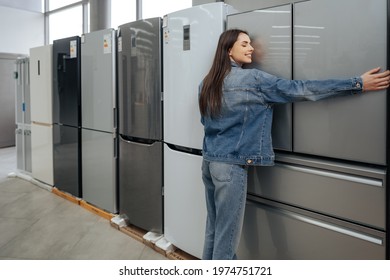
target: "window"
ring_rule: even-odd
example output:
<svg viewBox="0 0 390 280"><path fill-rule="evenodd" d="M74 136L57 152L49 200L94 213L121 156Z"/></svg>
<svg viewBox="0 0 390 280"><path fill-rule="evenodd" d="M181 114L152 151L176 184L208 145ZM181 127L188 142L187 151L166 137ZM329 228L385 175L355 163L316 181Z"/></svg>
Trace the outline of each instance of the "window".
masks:
<svg viewBox="0 0 390 280"><path fill-rule="evenodd" d="M192 6L192 0L167 0L163 1L159 0L142 0L142 18L162 17L167 14L176 11L188 8Z"/></svg>
<svg viewBox="0 0 390 280"><path fill-rule="evenodd" d="M49 42L52 44L53 40L65 38L73 36L80 36L83 32L83 18L82 5L74 7L57 12L49 15Z"/></svg>
<svg viewBox="0 0 390 280"><path fill-rule="evenodd" d="M51 11L74 3L81 1L79 0L47 0L48 4L47 11Z"/></svg>
<svg viewBox="0 0 390 280"><path fill-rule="evenodd" d="M47 44L53 42L53 40L80 35L89 32L89 2L92 0L42 0L49 6L45 8L46 24L45 41ZM111 27L115 29L120 25L137 20L137 3L142 4L142 18L162 17L167 14L175 11L184 9L192 6L192 0L138 0L111 0Z"/></svg>
<svg viewBox="0 0 390 280"><path fill-rule="evenodd" d="M115 29L120 25L130 22L135 21L136 19L136 0L111 0L111 27Z"/></svg>

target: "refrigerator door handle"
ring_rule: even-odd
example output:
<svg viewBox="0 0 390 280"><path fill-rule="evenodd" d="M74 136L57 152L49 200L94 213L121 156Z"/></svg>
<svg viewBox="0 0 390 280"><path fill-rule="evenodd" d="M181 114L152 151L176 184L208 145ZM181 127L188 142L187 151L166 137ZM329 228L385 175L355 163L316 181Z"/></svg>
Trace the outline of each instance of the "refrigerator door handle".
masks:
<svg viewBox="0 0 390 280"><path fill-rule="evenodd" d="M114 159L117 159L118 157L118 143L116 135L114 133L113 140L114 155Z"/></svg>
<svg viewBox="0 0 390 280"><path fill-rule="evenodd" d="M118 122L118 118L117 109L115 108L113 108L113 127L116 132L117 127L118 128L117 124Z"/></svg>
<svg viewBox="0 0 390 280"><path fill-rule="evenodd" d="M336 179L348 181L363 184L378 187L383 187L383 182L382 180L364 177L349 175L344 174L340 173L326 171L322 170L303 167L301 167L290 165L277 163L276 165L280 167L288 169L294 171L301 172L314 175L322 176L334 179Z"/></svg>
<svg viewBox="0 0 390 280"><path fill-rule="evenodd" d="M63 55L63 68L62 69L65 74L66 71L66 60L70 59L72 58L68 55Z"/></svg>

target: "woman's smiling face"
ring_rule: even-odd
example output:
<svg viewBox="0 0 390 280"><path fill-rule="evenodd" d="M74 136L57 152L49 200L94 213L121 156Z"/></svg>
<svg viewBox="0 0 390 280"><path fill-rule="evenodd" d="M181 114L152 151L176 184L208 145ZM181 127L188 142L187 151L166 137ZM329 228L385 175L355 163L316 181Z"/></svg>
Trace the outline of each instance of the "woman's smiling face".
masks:
<svg viewBox="0 0 390 280"><path fill-rule="evenodd" d="M251 41L248 35L244 33L240 33L236 41L231 49L230 48L229 55L230 59L237 63L241 65L251 63L252 61L252 54L254 50L254 48L250 45Z"/></svg>

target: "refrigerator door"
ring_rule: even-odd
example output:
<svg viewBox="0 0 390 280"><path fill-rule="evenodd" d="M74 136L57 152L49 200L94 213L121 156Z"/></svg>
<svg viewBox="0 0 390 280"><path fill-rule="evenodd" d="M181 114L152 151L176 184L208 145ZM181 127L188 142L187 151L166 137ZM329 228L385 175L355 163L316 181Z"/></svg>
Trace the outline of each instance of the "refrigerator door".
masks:
<svg viewBox="0 0 390 280"><path fill-rule="evenodd" d="M276 7L231 15L227 16L227 29L238 28L247 31L251 38L251 44L255 49L254 53L252 56L253 62L249 65L244 65L244 68L256 68L285 79L292 79L292 29L291 25L292 19L292 5L285 5ZM272 133L273 147L276 149L290 151L292 150L292 104L274 105L274 111Z"/></svg>
<svg viewBox="0 0 390 280"><path fill-rule="evenodd" d="M23 92L24 100L23 105L24 119L24 123L30 125L31 123L31 105L30 84L30 74L29 69L30 59L26 58L22 60L23 66L23 88L24 88Z"/></svg>
<svg viewBox="0 0 390 280"><path fill-rule="evenodd" d="M163 157L162 142L152 142L144 143L131 141L120 136L119 149L120 153L119 158L119 171L120 213L125 215L129 223L145 230L157 233L163 233L163 198L162 194L163 176Z"/></svg>
<svg viewBox="0 0 390 280"><path fill-rule="evenodd" d="M30 49L30 84L31 106L31 118L32 122L47 124L53 124L52 113L52 105L53 65L52 67L53 61L53 49L52 45L45 45L47 46L38 47Z"/></svg>
<svg viewBox="0 0 390 280"><path fill-rule="evenodd" d="M274 202L248 196L248 200L245 213L243 231L237 255L239 259L266 260L276 259L283 260L351 260L386 259L386 236L384 232L360 226L307 211Z"/></svg>
<svg viewBox="0 0 390 280"><path fill-rule="evenodd" d="M23 63L21 59L16 60L16 69L15 73L16 83L16 87L15 106L15 110L16 114L15 115L15 120L16 124L24 124L24 94L24 85L23 78L24 74L23 67Z"/></svg>
<svg viewBox="0 0 390 280"><path fill-rule="evenodd" d="M387 69L387 0L349 0L341 1L333 0L331 1L314 1L295 3L294 8L294 79L347 78L360 75L370 69L379 66L383 69ZM385 91L365 93L361 95L331 99L317 102L295 103L293 112L294 140L294 151L296 152L382 165L386 165L386 141L387 95ZM364 14L364 17L346 16L345 11L350 10L352 6L354 14ZM333 16L323 16L325 14Z"/></svg>
<svg viewBox="0 0 390 280"><path fill-rule="evenodd" d="M119 111L120 134L145 139L162 140L162 102L161 59L161 18L152 18L137 21L126 24L119 27L118 36L118 60L119 102L120 106Z"/></svg>
<svg viewBox="0 0 390 280"><path fill-rule="evenodd" d="M54 124L53 129L53 157L54 179L55 187L62 191L67 192L77 197L81 197L81 187L80 164L79 160L80 148L80 128Z"/></svg>
<svg viewBox="0 0 390 280"><path fill-rule="evenodd" d="M82 173L83 199L92 204L111 213L117 213L117 198L116 175L116 139L112 133L103 132L85 129L82 129Z"/></svg>
<svg viewBox="0 0 390 280"><path fill-rule="evenodd" d="M54 184L53 179L53 126L50 124L37 124L33 122L31 126L31 132L32 162L32 174L34 178L43 182L51 186Z"/></svg>
<svg viewBox="0 0 390 280"><path fill-rule="evenodd" d="M81 95L82 107L82 127L107 132L115 132L114 116L116 108L116 55L115 32L113 28L84 34L81 39L81 74L83 78Z"/></svg>
<svg viewBox="0 0 390 280"><path fill-rule="evenodd" d="M16 62L16 70L15 74L16 84L16 123L31 124L30 98L30 86L29 63L29 58L19 58Z"/></svg>
<svg viewBox="0 0 390 280"><path fill-rule="evenodd" d="M80 66L80 37L77 36L53 41L53 123L62 124L77 127L81 125L80 119L81 117L81 84L80 75L81 71Z"/></svg>
<svg viewBox="0 0 390 280"><path fill-rule="evenodd" d="M176 151L172 149L166 144L164 144L164 235L167 240L177 247L190 254L201 259L203 250L206 220L206 211L205 192L201 174L202 156L195 155Z"/></svg>
<svg viewBox="0 0 390 280"><path fill-rule="evenodd" d="M200 121L200 115L198 107L198 88L200 83L211 67L217 43L220 35L225 30L225 20L227 12L227 6L223 3L210 3L212 4L201 5L169 14L164 18L163 35L163 50L164 94L164 141L168 143L190 148L202 149L202 143L204 131Z"/></svg>

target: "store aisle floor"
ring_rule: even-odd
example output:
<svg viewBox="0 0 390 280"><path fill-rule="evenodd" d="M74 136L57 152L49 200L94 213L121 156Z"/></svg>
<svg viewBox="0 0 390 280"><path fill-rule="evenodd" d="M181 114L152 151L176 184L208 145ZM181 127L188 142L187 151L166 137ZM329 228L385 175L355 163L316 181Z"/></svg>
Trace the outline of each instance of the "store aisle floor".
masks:
<svg viewBox="0 0 390 280"><path fill-rule="evenodd" d="M110 225L109 221L73 203L27 181L19 178L7 178L8 174L16 171L16 154L15 147L0 149L0 259L33 259L44 260L55 259L65 260L69 259L86 260L167 260L166 257L140 242L121 232Z"/></svg>

